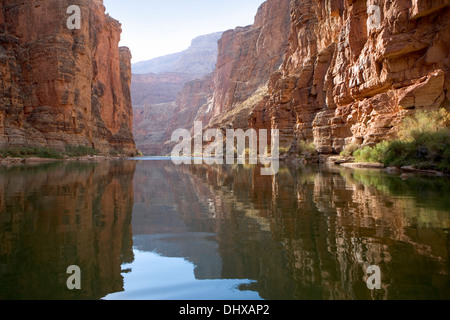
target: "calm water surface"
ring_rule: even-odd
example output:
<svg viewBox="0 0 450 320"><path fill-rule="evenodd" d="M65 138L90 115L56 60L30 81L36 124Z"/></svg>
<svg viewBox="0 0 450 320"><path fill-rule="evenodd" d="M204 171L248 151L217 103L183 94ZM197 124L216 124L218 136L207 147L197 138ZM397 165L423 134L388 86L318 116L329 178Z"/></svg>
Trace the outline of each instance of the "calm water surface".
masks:
<svg viewBox="0 0 450 320"><path fill-rule="evenodd" d="M283 167L275 177L259 176L259 168L252 166L176 166L164 159L94 163L59 163L31 166L0 168L0 299L156 299L219 300L272 299L450 299L449 263L450 231L450 179L416 177L404 181L397 176L375 171L354 171L336 167ZM365 269L370 265L379 265L382 275L381 290L368 290ZM66 284L68 278L67 267L75 264L81 268L81 290L68 290Z"/></svg>

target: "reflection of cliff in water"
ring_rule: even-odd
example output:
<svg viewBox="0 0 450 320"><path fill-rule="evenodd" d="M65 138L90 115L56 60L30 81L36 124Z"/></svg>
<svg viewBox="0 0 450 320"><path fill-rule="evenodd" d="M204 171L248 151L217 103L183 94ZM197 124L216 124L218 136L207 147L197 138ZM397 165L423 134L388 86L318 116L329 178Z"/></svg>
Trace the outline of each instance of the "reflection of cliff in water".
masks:
<svg viewBox="0 0 450 320"><path fill-rule="evenodd" d="M194 191L193 187L190 183L190 175L188 171L178 171L179 167L175 167L171 162L143 161L137 167L134 181L135 199L133 214L133 224L134 246L140 250L154 252L167 257L183 257L196 264L195 275L196 279L221 279L222 260L218 252L218 245L215 239L215 229L209 216L209 211L202 205ZM180 206L180 201L184 201L189 207L189 218L199 224L193 227L189 226L180 214L183 210Z"/></svg>
<svg viewBox="0 0 450 320"><path fill-rule="evenodd" d="M121 264L133 261L131 220L133 201L133 189L132 182L136 162L110 162L100 164L62 163L29 167L0 168L0 272L0 299L99 299L108 293L123 290L123 279L121 273ZM69 265L78 265L81 269L81 279L82 291L69 291L66 286L67 276L66 271Z"/></svg>
<svg viewBox="0 0 450 320"><path fill-rule="evenodd" d="M258 291L264 299L356 299L389 298L436 299L450 298L449 287L448 230L450 222L445 191L450 186L447 180L419 178L406 181L377 172L351 171L340 169L299 169L283 167L276 177L263 177L253 167L237 166L208 167L204 166L175 166L168 162L143 162L138 165L135 181L136 200L133 221L135 244L142 250L155 251L168 257L185 257L197 266L196 275L197 279L248 279L257 280L250 289ZM363 279L365 265L379 265L382 270L383 290L369 291Z"/></svg>

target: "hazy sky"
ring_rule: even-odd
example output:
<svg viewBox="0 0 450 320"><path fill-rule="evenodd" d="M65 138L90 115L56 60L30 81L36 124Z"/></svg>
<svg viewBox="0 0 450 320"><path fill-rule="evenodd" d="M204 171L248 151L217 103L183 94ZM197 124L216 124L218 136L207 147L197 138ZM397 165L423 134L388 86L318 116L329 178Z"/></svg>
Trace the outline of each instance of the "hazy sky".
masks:
<svg viewBox="0 0 450 320"><path fill-rule="evenodd" d="M264 0L126 0L104 0L107 13L121 22L123 31L120 45L129 47L133 54L133 63L185 50L189 46L192 39L201 35L232 29L238 26L245 26L253 23L257 9Z"/></svg>

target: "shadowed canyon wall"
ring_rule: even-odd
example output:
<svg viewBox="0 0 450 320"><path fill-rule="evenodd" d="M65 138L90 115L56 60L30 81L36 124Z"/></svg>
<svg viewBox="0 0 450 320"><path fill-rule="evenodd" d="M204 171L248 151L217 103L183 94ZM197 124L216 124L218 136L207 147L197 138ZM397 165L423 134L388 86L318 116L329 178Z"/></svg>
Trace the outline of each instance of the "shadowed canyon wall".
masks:
<svg viewBox="0 0 450 320"><path fill-rule="evenodd" d="M213 71L217 62L218 40L223 32L219 32L198 37L193 40L190 47L186 51L133 64L133 77L131 86L134 114L134 135L138 149L146 155L162 155L163 143L167 140L166 131L173 118L183 119L183 115L179 113L185 104L177 102L177 98L185 85L189 88L192 84L191 80L195 82ZM194 103L189 103L188 108L190 113L197 111ZM188 93L206 95L204 89L197 89L197 91Z"/></svg>
<svg viewBox="0 0 450 320"><path fill-rule="evenodd" d="M43 146L62 150L69 145L81 145L94 148L105 153L114 150L129 154L136 153L132 130L132 122L133 118L130 92L131 72L131 53L128 48L118 48L121 31L121 24L106 14L102 0L75 0L23 1L1 0L0 7L0 147ZM66 25L70 14L65 13L70 5L78 5L81 10L81 29L70 30Z"/></svg>
<svg viewBox="0 0 450 320"><path fill-rule="evenodd" d="M165 136L166 129L172 117L175 112L177 96L187 82L195 79L195 75L183 73L162 73L160 74L137 74L133 75L131 87L134 117L133 131L137 147L141 152L147 155L160 155Z"/></svg>

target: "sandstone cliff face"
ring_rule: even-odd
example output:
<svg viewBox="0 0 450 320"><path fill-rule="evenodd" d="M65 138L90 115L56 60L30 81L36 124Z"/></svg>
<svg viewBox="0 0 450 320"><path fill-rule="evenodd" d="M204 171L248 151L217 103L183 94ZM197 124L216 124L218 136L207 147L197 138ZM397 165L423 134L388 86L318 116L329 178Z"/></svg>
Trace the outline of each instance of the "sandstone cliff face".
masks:
<svg viewBox="0 0 450 320"><path fill-rule="evenodd" d="M197 112L196 120L202 120L206 126L224 129L233 128L279 129L281 137L280 144L295 153L300 141L314 142L319 152L323 154L337 154L350 144L373 145L385 139L395 138L399 124L405 116L422 109L450 108L450 18L450 0L427 1L413 0L377 1L311 0L269 1L260 6L254 25L225 32L219 42L218 63L213 75L211 93L206 92L209 103L201 108L195 103L189 107L186 103L182 109ZM174 115L171 128L184 128L186 117L181 118Z"/></svg>
<svg viewBox="0 0 450 320"><path fill-rule="evenodd" d="M216 68L212 74L196 81L186 84L177 101L177 107L166 133L165 140L170 142L172 131L181 128L192 130L195 121L202 121L205 128L210 127L219 128L223 130L231 128L248 128L250 113L255 106L265 102L267 91L267 85L270 75L281 67L288 40L290 21L289 10L290 0L269 0L261 5L256 15L254 24L246 27L240 27L224 32L218 43L218 54ZM167 142L163 149L163 153L170 153L173 143Z"/></svg>
<svg viewBox="0 0 450 320"><path fill-rule="evenodd" d="M195 75L183 73L168 73L152 74L139 74L133 75L131 86L131 90L134 116L133 121L133 131L137 147L143 153L147 155L161 155L162 145L165 140L165 131L173 116L176 105L175 102L179 93L183 88L184 84L194 79Z"/></svg>
<svg viewBox="0 0 450 320"><path fill-rule="evenodd" d="M214 89L213 74L209 74L201 79L198 79L185 84L182 90L179 94L175 103L174 102L174 107L170 120L166 126L164 131L164 135L161 138L163 142L162 148L159 150L161 154L169 154L176 144L170 140L173 132L178 129L185 129L192 130L195 121L201 121L206 125L209 121L208 113L212 109Z"/></svg>
<svg viewBox="0 0 450 320"><path fill-rule="evenodd" d="M282 63L289 30L289 0L274 1L268 0L260 6L253 25L243 28L239 28L225 32L219 42L219 52L217 65L214 75L215 90L214 95L214 104L211 111L211 117L218 117L221 113L231 111L237 103L245 101L262 85L266 83L271 73L278 69Z"/></svg>
<svg viewBox="0 0 450 320"><path fill-rule="evenodd" d="M134 74L132 80L131 85L131 89L133 105L135 107L171 102L176 100L179 93L183 88L184 84L195 79L195 75L184 73L167 73L155 74L151 73L149 74Z"/></svg>
<svg viewBox="0 0 450 320"><path fill-rule="evenodd" d="M294 0L291 4L291 29L288 48L281 70L271 75L267 103L256 106L250 119L250 125L257 124L281 129L282 145L295 147L300 140L314 141L319 151L323 153L338 153L348 144L372 145L384 139L395 136L397 126L404 116L417 110L449 107L450 67L449 51L450 29L450 1L423 1L417 0L371 1L360 0L350 1L337 0L329 1L312 0L302 1ZM377 5L379 10L373 9L372 5Z"/></svg>
<svg viewBox="0 0 450 320"><path fill-rule="evenodd" d="M75 1L59 0L22 2L11 0L2 0L0 6L0 147L39 146L49 147L63 150L68 145L82 145L92 147L103 152L114 150L133 155L135 148L132 131L132 113L130 89L131 76L130 51L126 48L118 48L121 26L119 22L106 15L102 0L81 0ZM65 12L70 5L78 5L81 9L81 30L68 30L66 23L70 15Z"/></svg>

